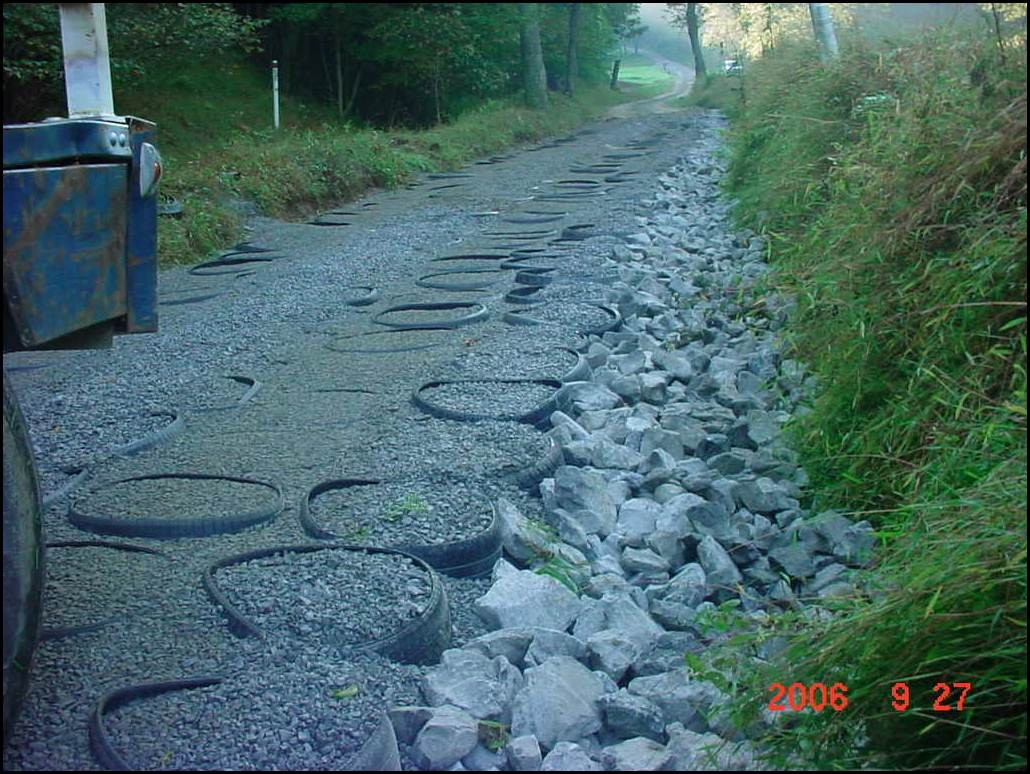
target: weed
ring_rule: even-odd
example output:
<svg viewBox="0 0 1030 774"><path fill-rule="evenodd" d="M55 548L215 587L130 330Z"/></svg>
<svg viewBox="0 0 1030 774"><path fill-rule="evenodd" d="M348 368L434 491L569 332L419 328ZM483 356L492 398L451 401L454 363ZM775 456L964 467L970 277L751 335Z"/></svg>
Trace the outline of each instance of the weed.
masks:
<svg viewBox="0 0 1030 774"><path fill-rule="evenodd" d="M413 493L409 493L402 498L397 500L389 506L385 512L383 517L386 521L393 522L412 517L429 513L430 509L429 503L422 497Z"/></svg>

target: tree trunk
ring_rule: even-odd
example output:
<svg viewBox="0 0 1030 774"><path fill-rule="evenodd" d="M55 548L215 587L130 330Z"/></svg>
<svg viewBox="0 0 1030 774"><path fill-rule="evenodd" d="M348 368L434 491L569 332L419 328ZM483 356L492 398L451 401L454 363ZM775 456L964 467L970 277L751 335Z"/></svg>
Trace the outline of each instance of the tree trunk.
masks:
<svg viewBox="0 0 1030 774"><path fill-rule="evenodd" d="M344 116L347 116L351 114L358 92L359 86L363 71L361 65L359 64L349 99L344 112Z"/></svg>
<svg viewBox="0 0 1030 774"><path fill-rule="evenodd" d="M440 88L441 75L439 65L435 70L433 79L434 97L434 104L436 120L436 124L438 125L442 123L442 114Z"/></svg>
<svg viewBox="0 0 1030 774"><path fill-rule="evenodd" d="M695 68L695 78L702 79L707 78L707 72L702 49L699 25L697 11L697 3L688 3L687 8L686 17L689 37Z"/></svg>
<svg viewBox="0 0 1030 774"><path fill-rule="evenodd" d="M548 103L546 74L543 58L540 37L538 10L535 3L519 3L521 22L520 32L523 73L527 104L534 109L545 109Z"/></svg>
<svg viewBox="0 0 1030 774"><path fill-rule="evenodd" d="M580 3L571 3L569 17L568 40L566 63L566 77L565 92L571 98L574 94L574 80L578 73L577 44L580 7Z"/></svg>
<svg viewBox="0 0 1030 774"><path fill-rule="evenodd" d="M820 51L820 59L825 63L839 58L839 52L832 19L828 5L823 3L810 3L809 8L815 35Z"/></svg>
<svg viewBox="0 0 1030 774"><path fill-rule="evenodd" d="M345 113L344 108L344 96L342 57L342 43L338 31L335 36L336 60L336 98L339 118L343 118Z"/></svg>
<svg viewBox="0 0 1030 774"><path fill-rule="evenodd" d="M614 61L610 83L610 90L618 90L618 80L621 63L621 59L617 59Z"/></svg>

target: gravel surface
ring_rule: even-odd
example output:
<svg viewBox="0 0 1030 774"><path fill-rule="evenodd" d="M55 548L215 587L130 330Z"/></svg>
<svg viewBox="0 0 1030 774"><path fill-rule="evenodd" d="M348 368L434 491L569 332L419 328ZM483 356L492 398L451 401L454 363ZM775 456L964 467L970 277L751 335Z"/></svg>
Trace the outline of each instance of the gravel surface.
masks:
<svg viewBox="0 0 1030 774"><path fill-rule="evenodd" d="M391 705L421 703L416 684L423 669L368 656L343 657L318 641L248 641L235 638L198 583L204 568L222 557L254 549L308 542L295 516L298 501L319 481L347 477L403 479L428 492L443 474L481 482L484 499L509 498L528 516L540 513L539 501L508 484L506 476L543 458L547 439L533 427L509 422L457 422L426 417L411 404L411 392L429 378L454 378L464 355L511 347L513 327L502 323L504 283L482 295L417 288L415 279L435 269L494 268L512 253L561 256L548 297L594 300L589 284L609 286L612 278L600 272L612 243L598 237L562 245L485 235L489 231L559 231L562 223L505 223L503 219L567 214L566 223L592 223L605 234L634 232L633 209L658 189L657 177L690 148L694 117L674 113L598 123L593 132L463 169L470 177L371 195L344 208L362 214L340 229L254 218L247 241L284 257L248 266L248 274L195 277L180 267L160 273L160 293L168 301L218 293L210 300L162 306L159 333L118 337L110 350L24 353L5 356L5 366L29 366L12 374L30 429L44 493L68 480L64 467L90 464L96 485L132 476L181 471L248 477L281 485L288 510L274 521L234 534L192 539L132 541L167 552L167 560L107 550L93 562L74 557L74 549L52 551L56 613L47 613L47 624L114 619L96 631L40 643L32 667L33 686L4 750L5 770L96 770L88 742L87 717L103 692L127 685L212 674L226 678L221 686L132 703L108 719L115 745L140 768L211 769L341 769ZM488 309L487 320L455 331L384 331L371 318L394 303L431 303L474 298ZM570 169L603 162L613 153L631 153L637 178L602 191L564 190L554 182L580 176ZM486 631L471 607L490 582L445 579L456 645ZM181 411L188 421L182 434L124 460L110 451L156 428L149 411ZM125 496L107 504L118 513L135 502L163 513L188 513L197 503L196 490L186 486L146 498L125 486ZM517 329L525 342L543 350L578 344L569 326ZM48 541L90 538L66 519L67 501L58 501L43 514ZM225 374L244 374L263 383L260 391L238 410L198 412L246 389L225 379ZM348 307L363 286L379 288L381 297L369 306ZM282 584L251 590L256 605L275 603ZM385 588L375 610L403 610L404 601ZM648 152L615 150L659 136L668 134ZM543 368L545 360L533 355L510 369ZM493 258L435 262L435 258L485 253ZM359 685L354 697L333 699L331 691ZM77 580L97 593L69 594ZM429 344L418 351L361 352L357 349L408 349ZM491 378L507 378L500 364Z"/></svg>
<svg viewBox="0 0 1030 774"><path fill-rule="evenodd" d="M401 554L339 549L326 549L307 553L288 552L225 567L215 574L216 583L239 612L255 623L263 632L284 634L294 638L314 641L324 646L355 646L390 636L425 610L431 591L431 580L427 572Z"/></svg>
<svg viewBox="0 0 1030 774"><path fill-rule="evenodd" d="M491 382L466 380L432 386L420 391L420 397L428 405L451 411L488 416L516 416L526 414L543 405L554 394L554 388L548 385L530 381Z"/></svg>
<svg viewBox="0 0 1030 774"><path fill-rule="evenodd" d="M74 497L73 508L84 515L123 520L141 519L210 518L272 506L278 501L274 490L257 482L251 483L220 479L164 478L133 480L104 485Z"/></svg>
<svg viewBox="0 0 1030 774"><path fill-rule="evenodd" d="M385 481L378 484L354 486L327 491L310 502L309 511L317 525L336 534L348 542L385 546L394 545L443 543L467 539L485 530L491 523L493 516L490 501L474 483L457 477L430 482L422 481Z"/></svg>

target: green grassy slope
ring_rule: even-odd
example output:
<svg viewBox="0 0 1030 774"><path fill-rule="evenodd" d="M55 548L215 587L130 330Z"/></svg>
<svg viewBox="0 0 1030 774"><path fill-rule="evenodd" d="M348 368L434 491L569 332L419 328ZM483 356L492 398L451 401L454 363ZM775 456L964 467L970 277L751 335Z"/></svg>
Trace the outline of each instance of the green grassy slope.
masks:
<svg viewBox="0 0 1030 774"><path fill-rule="evenodd" d="M746 98L715 88L698 98L727 101L739 115L731 132L730 190L740 201L740 220L767 233L775 274L769 289L783 288L798 300L790 346L812 366L821 384L810 413L795 424L819 507L842 506L875 522L882 541L864 596L841 602L833 622L785 620L778 631L789 635L794 646L766 677L788 683L843 682L851 689L848 711L802 715L783 725L775 741L784 759L799 752L821 766L855 768L870 762L883 768L972 767L1018 769L1026 767L1026 45L1000 59L994 41L943 37L893 48L850 50L836 66L820 67L813 50L786 47L749 67L742 84ZM934 707L937 685L972 684L963 710ZM892 708L892 689L901 680L908 684L912 704L902 712ZM755 675L751 707L765 706L767 681Z"/></svg>
<svg viewBox="0 0 1030 774"><path fill-rule="evenodd" d="M159 124L159 144L167 166L161 189L162 198L178 200L183 206L183 217L159 219L160 258L163 265L195 262L237 240L241 223L233 199L253 200L266 215L293 218L357 197L371 187L399 185L414 171L450 168L508 147L572 129L616 102L639 98L636 93L618 94L604 87L581 84L575 100L551 93L551 108L540 113L523 108L517 100L491 102L449 123L426 131L386 131L359 127L339 120L329 107L306 105L284 96L281 107L282 129L273 131L270 78L244 63L220 62L216 65L201 63L142 82L115 84L118 111L145 117Z"/></svg>

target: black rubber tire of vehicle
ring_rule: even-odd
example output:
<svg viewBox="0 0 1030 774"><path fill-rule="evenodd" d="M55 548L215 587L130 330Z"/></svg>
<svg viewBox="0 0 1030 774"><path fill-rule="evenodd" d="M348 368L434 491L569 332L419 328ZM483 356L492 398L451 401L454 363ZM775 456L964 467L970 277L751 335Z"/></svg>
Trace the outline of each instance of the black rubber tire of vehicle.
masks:
<svg viewBox="0 0 1030 774"><path fill-rule="evenodd" d="M448 601L443 585L436 573L424 560L403 551L333 542L310 545L279 546L254 550L224 558L213 563L204 571L203 586L214 604L222 609L228 620L229 629L237 636L264 638L264 632L252 621L237 610L219 588L215 579L215 573L224 567L282 553L305 553L324 550L345 550L381 553L401 554L412 560L429 574L431 582L430 601L419 616L390 635L370 642L341 648L342 655L371 651L402 663L428 665L437 663L442 652L450 646L452 634Z"/></svg>
<svg viewBox="0 0 1030 774"><path fill-rule="evenodd" d="M204 537L235 532L270 521L278 516L284 509L284 501L281 488L275 484L247 478L191 473L173 473L144 475L127 478L105 484L102 489L134 481L168 479L205 480L220 480L261 486L273 490L276 498L272 505L239 512L216 518L145 518L123 519L85 514L76 509L77 503L73 501L69 507L68 518L73 526L90 532L127 537L140 537L160 539L170 539L186 537Z"/></svg>
<svg viewBox="0 0 1030 774"><path fill-rule="evenodd" d="M213 676L132 685L112 690L101 696L90 716L88 728L91 749L98 763L106 770L121 771L136 771L140 769L125 760L114 748L107 733L104 723L105 714L136 700L148 698L173 691L196 689L220 684L224 678Z"/></svg>
<svg viewBox="0 0 1030 774"><path fill-rule="evenodd" d="M117 543L112 541L94 540L68 540L49 542L46 545L47 550L63 548L94 547L106 548L134 553L141 553L158 556L168 559L168 555L156 549L125 543ZM119 617L115 616L100 621L61 627L42 627L40 635L40 641L49 641L94 631L101 629L116 622Z"/></svg>
<svg viewBox="0 0 1030 774"><path fill-rule="evenodd" d="M3 743L5 747L28 687L30 668L42 617L42 594L45 575L42 530L41 501L37 474L26 424L5 371L3 381L3 492L4 514L3 543Z"/></svg>
<svg viewBox="0 0 1030 774"><path fill-rule="evenodd" d="M555 397L562 384L558 379L478 379L432 380L424 383L412 392L412 402L421 411L436 418L470 422L489 421L509 421L536 426L547 420L556 408ZM529 411L518 414L514 413L487 414L449 409L434 405L422 397L421 393L428 389L441 386L461 383L522 384L540 384L554 388L555 393L541 404Z"/></svg>
<svg viewBox="0 0 1030 774"><path fill-rule="evenodd" d="M372 317L373 322L398 330L431 329L443 329L448 330L471 325L486 319L488 315L485 305L473 302L441 302L439 303L415 303L403 304L386 308ZM412 311L444 311L466 309L472 310L463 315L435 323L417 322L390 322L380 319L385 315L397 312Z"/></svg>
<svg viewBox="0 0 1030 774"><path fill-rule="evenodd" d="M411 543L391 545L385 547L408 553L421 559L439 572L452 577L481 577L489 573L502 551L502 540L501 525L495 513L490 525L484 530L466 539L444 543L428 544ZM323 540L341 540L340 536L319 526L311 515L310 504L313 499L325 492L357 486L372 486L383 483L379 480L365 479L335 479L317 484L302 498L299 510L299 519L304 530L311 537Z"/></svg>

